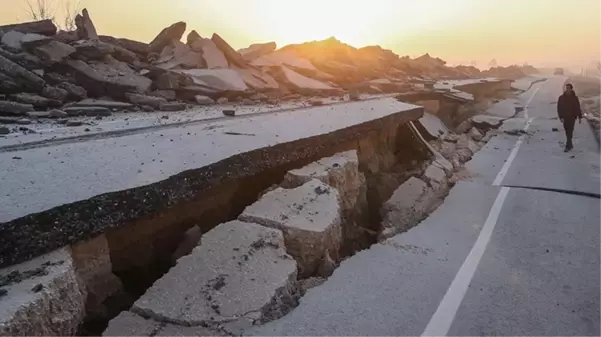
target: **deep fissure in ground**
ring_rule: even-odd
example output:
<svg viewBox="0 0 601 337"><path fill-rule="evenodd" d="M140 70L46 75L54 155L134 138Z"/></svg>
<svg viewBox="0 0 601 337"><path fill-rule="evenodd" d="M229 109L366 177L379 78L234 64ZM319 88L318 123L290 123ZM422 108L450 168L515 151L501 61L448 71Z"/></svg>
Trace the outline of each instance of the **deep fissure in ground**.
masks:
<svg viewBox="0 0 601 337"><path fill-rule="evenodd" d="M412 132L407 124L390 126L380 132L374 132L361 140L348 143L315 156L263 171L256 175L225 183L216 187L196 200L176 205L168 210L117 229L110 230L106 233L114 275L119 277L123 285L122 291L107 298L103 303L105 310L101 312L88 312L80 331L81 335L100 335L108 325L108 321L130 307L155 281L166 273L174 264L173 254L181 243L187 230L195 226L205 233L222 223L236 219L246 207L258 200L265 190L281 183L289 170L300 168L317 160L350 150L357 150L359 157L359 169L366 177L367 210L342 215L344 221L352 219L355 227L365 229L358 234L347 235L339 255L343 259L369 247L376 242L380 227L381 217L379 211L382 204L391 196L395 189L412 175L419 175L424 169L431 155L425 146Z"/></svg>

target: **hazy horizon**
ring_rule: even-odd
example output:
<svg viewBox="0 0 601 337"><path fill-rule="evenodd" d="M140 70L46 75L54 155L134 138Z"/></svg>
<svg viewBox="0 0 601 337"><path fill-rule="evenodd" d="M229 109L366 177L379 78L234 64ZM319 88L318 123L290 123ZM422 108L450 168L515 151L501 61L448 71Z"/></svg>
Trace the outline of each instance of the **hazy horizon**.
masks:
<svg viewBox="0 0 601 337"><path fill-rule="evenodd" d="M274 41L281 47L288 44L324 39L332 36L353 46L379 45L403 56L417 57L425 53L444 59L452 65L476 62L478 67L486 69L493 58L501 65L528 63L538 67L564 66L573 67L601 59L601 0L574 0L570 2L551 0L426 0L416 1L394 0L349 1L335 0L306 0L300 5L281 0L221 0L217 1L181 0L81 0L81 6L88 8L99 34L133 39L148 42L154 38L161 29L178 21L186 21L188 28L186 34L193 29L209 38L215 31L237 49L256 43ZM29 20L26 11L26 0L16 0L5 6L0 14L0 23L5 24ZM58 22L62 20L62 7L56 13ZM64 0L46 0L58 4Z"/></svg>

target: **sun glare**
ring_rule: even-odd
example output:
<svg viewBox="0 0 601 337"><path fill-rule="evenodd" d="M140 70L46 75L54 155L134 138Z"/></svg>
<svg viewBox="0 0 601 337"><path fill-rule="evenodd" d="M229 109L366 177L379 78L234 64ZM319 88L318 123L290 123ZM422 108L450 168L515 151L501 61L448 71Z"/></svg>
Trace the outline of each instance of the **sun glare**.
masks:
<svg viewBox="0 0 601 337"><path fill-rule="evenodd" d="M391 39L406 36L432 25L437 25L454 15L458 6L453 6L452 1L432 0L417 1L395 0L375 0L369 1L347 0L305 0L301 2L294 2L278 0L262 0L254 3L252 15L256 15L262 18L261 29L263 34L274 36L279 45L324 39L333 36L342 41L355 46L362 46L381 43Z"/></svg>

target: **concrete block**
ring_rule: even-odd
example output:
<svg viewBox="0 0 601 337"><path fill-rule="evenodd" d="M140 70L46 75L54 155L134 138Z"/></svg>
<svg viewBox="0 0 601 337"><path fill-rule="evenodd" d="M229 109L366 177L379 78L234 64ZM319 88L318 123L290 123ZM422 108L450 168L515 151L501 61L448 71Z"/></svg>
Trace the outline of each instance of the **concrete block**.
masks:
<svg viewBox="0 0 601 337"><path fill-rule="evenodd" d="M0 300L0 336L13 335L76 335L79 324L83 321L85 307L85 292L81 288L77 280L77 276L69 248L64 248L23 263L0 270L0 287L3 291Z"/></svg>
<svg viewBox="0 0 601 337"><path fill-rule="evenodd" d="M102 336L149 336L159 329L160 322L151 319L147 319L128 311L122 312L116 317L110 321Z"/></svg>
<svg viewBox="0 0 601 337"><path fill-rule="evenodd" d="M340 196L337 190L316 179L312 180L295 189L287 189L279 188L265 194L262 198L252 205L247 207L238 218L243 221L252 222L273 228L281 229L284 234L287 250L298 262L300 275L309 276L315 272L327 251L333 259L337 260L342 241Z"/></svg>
<svg viewBox="0 0 601 337"><path fill-rule="evenodd" d="M289 171L286 175L282 184L283 188L295 188L301 186L313 179L317 179L337 190L341 198L341 205L344 210L353 209L357 203L358 198L362 187L365 183L365 178L363 174L359 172L359 162L356 150L339 153L331 157L321 159L302 168Z"/></svg>
<svg viewBox="0 0 601 337"><path fill-rule="evenodd" d="M383 231L380 235L380 239L385 239L395 234L414 227L429 210L430 206L434 203L436 196L433 190L428 187L427 183L420 179L412 177L405 182L395 191L390 199L384 203L380 211L383 221L382 223Z"/></svg>
<svg viewBox="0 0 601 337"><path fill-rule="evenodd" d="M483 136L483 135L477 128L473 127L472 128L469 133L470 137L475 141L477 142L482 140Z"/></svg>
<svg viewBox="0 0 601 337"><path fill-rule="evenodd" d="M296 291L297 263L284 251L284 239L281 231L254 224L237 221L232 221L220 225L203 235L198 246L187 256L180 258L172 269L149 288L145 294L133 304L131 311L142 316L165 322L191 326L236 322L238 320L264 321L283 316L291 306L296 305Z"/></svg>
<svg viewBox="0 0 601 337"><path fill-rule="evenodd" d="M457 143L457 149L458 151L466 149L473 154L477 152L480 148L477 143L474 142L469 135L465 134L462 134L459 139Z"/></svg>
<svg viewBox="0 0 601 337"><path fill-rule="evenodd" d="M477 127L480 128L484 129L497 128L503 123L504 118L496 116L482 115L475 115L477 116L472 117L472 124Z"/></svg>
<svg viewBox="0 0 601 337"><path fill-rule="evenodd" d="M122 288L121 280L112 272L112 266L108 244L105 235L101 235L88 241L79 242L71 246L71 253L77 275L81 285L85 290L87 294L86 303L86 310L89 312L102 312L102 304L106 298L119 292Z"/></svg>
<svg viewBox="0 0 601 337"><path fill-rule="evenodd" d="M437 139L444 136L448 133L448 129L440 119L436 116L430 113L424 112L424 115L418 121L422 126L427 133L427 137L430 139Z"/></svg>
<svg viewBox="0 0 601 337"><path fill-rule="evenodd" d="M426 170L424 174L424 177L429 180L432 184L442 184L446 183L446 174L444 170L434 164L431 164Z"/></svg>
<svg viewBox="0 0 601 337"><path fill-rule="evenodd" d="M108 326L101 336L218 336L223 334L201 326L186 326L161 322L151 319L146 319L134 313L128 311L124 311L110 321Z"/></svg>

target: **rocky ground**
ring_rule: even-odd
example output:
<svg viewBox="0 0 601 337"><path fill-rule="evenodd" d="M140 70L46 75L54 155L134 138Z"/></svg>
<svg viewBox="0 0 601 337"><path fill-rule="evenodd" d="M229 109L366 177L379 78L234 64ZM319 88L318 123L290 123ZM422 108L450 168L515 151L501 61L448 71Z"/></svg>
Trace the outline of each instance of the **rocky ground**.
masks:
<svg viewBox="0 0 601 337"><path fill-rule="evenodd" d="M217 34L205 39L193 29L182 42L188 26L182 21L165 28L149 43L99 35L88 12L85 8L77 17L77 29L73 31L61 31L49 20L0 26L0 126L0 135L16 131L29 132L32 128L24 125L43 123L64 126L77 126L118 113L149 112L157 111L170 112L189 110L194 106L232 103L242 105L274 105L303 98L310 104L320 104L323 97L341 97L346 94L349 99L358 98L360 94L396 93L423 89L436 80L491 77L518 78L537 71L528 67L493 68L483 72L473 67L461 66L448 68L445 61L427 54L415 59L399 56L376 45L357 49L333 38L277 48L276 43L254 44L237 52Z"/></svg>

